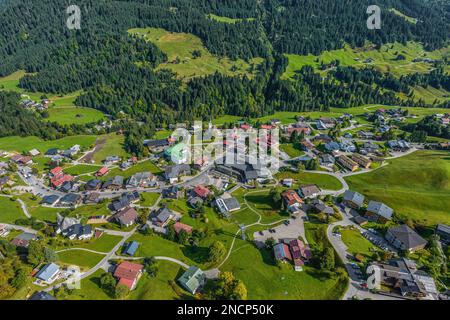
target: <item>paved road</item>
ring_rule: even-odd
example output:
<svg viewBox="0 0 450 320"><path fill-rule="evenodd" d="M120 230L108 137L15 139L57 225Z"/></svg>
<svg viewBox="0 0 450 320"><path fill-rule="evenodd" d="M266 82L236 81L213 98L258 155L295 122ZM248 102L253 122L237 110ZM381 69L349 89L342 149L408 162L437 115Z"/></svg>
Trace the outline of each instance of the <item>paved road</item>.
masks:
<svg viewBox="0 0 450 320"><path fill-rule="evenodd" d="M9 229L11 229L20 230L28 233L37 234L38 231L35 230L27 227L17 225L2 223L0 223L0 224L5 226Z"/></svg>
<svg viewBox="0 0 450 320"><path fill-rule="evenodd" d="M136 228L131 231L126 233L122 233L123 237L110 252L108 252L102 260L95 266L88 271L81 274L80 279L81 280L90 276L96 272L96 271L105 267L105 265L109 265L108 261L114 257L115 256L115 252L120 249L128 239L128 238L132 236L136 230ZM49 292L60 287L60 286L64 284L62 283L56 285L48 287L43 291L48 292Z"/></svg>
<svg viewBox="0 0 450 320"><path fill-rule="evenodd" d="M343 242L340 237L333 235L332 231L335 226L353 226L359 228L359 226L352 222L347 215L343 212L343 220L330 224L327 229L327 236L330 242L344 264L349 276L349 285L345 294L344 295L343 300L350 300L355 297L361 299L384 300L401 300L401 299L389 296L371 293L360 286L361 281L358 278L358 276L355 271L351 264L352 262L347 257L348 253L346 245Z"/></svg>

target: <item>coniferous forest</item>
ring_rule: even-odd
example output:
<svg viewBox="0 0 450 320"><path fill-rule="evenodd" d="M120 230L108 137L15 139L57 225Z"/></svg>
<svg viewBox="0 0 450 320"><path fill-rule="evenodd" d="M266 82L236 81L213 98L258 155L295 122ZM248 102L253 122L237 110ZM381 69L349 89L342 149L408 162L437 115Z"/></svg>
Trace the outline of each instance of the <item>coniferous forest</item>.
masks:
<svg viewBox="0 0 450 320"><path fill-rule="evenodd" d="M0 77L23 69L30 74L20 79L20 87L33 92L64 94L79 90L83 92L76 100L77 105L95 108L114 117L123 112L138 121L148 121L159 127L180 120L205 119L226 114L253 117L268 115L276 111L294 111L327 110L331 107L353 107L370 103L406 106L429 106L425 102L408 99L400 100L395 93L411 94L411 86L424 84L448 89L450 77L439 68L430 74L415 74L398 78L369 68L361 70L349 67L340 67L324 76L307 66L302 69L291 79L282 78L288 63L285 53L306 54L318 54L324 51L342 48L346 43L356 48L370 42L377 46L387 43L413 41L421 42L428 51L446 46L450 32L450 7L438 1L402 0L381 0L376 3L383 8L383 27L379 30L370 30L365 27L367 18L366 9L372 2L365 0L266 0L262 1L244 0L82 0L77 2L82 12L82 30L69 30L66 26L68 0L3 0L0 6ZM171 71L154 69L161 63L167 61L167 56L154 44L128 34L126 30L137 27L159 27L169 31L191 33L200 38L207 49L216 56L247 60L257 57L265 59L257 67L254 77L224 75L220 73L194 78L183 84ZM48 138L39 126L34 126L30 117L30 125L23 129L2 129L2 136L16 130L21 134L34 134ZM410 23L388 10L393 6L410 16L417 17L417 23ZM236 23L222 23L209 18L208 14L238 19ZM80 132L81 128L57 129L61 132ZM10 117L9 113L2 113L0 117Z"/></svg>

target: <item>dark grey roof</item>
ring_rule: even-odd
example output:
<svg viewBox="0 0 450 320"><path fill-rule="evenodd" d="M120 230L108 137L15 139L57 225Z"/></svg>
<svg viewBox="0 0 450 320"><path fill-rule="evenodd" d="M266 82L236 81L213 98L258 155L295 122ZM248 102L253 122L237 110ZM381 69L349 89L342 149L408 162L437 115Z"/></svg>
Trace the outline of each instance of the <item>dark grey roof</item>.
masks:
<svg viewBox="0 0 450 320"><path fill-rule="evenodd" d="M317 185L304 185L306 186L302 186L299 188L301 193L304 197L308 197L312 195L320 192L320 190Z"/></svg>
<svg viewBox="0 0 450 320"><path fill-rule="evenodd" d="M57 200L58 202L59 196L55 195L47 195L49 196L44 196L41 202L41 204L47 204L51 205L55 203Z"/></svg>
<svg viewBox="0 0 450 320"><path fill-rule="evenodd" d="M89 180L86 184L87 187L91 188L95 188L99 187L102 182L101 180L97 179L93 179Z"/></svg>
<svg viewBox="0 0 450 320"><path fill-rule="evenodd" d="M395 227L391 228L387 231L390 233L398 240L403 243L406 248L409 249L415 248L419 246L423 245L427 243L428 242L424 239L413 230L405 224Z"/></svg>
<svg viewBox="0 0 450 320"><path fill-rule="evenodd" d="M176 178L184 174L190 174L191 170L189 165L187 164L183 164L179 165L176 165L167 167L165 170L165 175L167 179Z"/></svg>
<svg viewBox="0 0 450 320"><path fill-rule="evenodd" d="M169 220L171 215L172 215L172 211L166 207L161 207L156 213L156 219L157 219L161 222L165 222Z"/></svg>
<svg viewBox="0 0 450 320"><path fill-rule="evenodd" d="M356 204L361 207L363 205L364 201L364 196L361 194L357 192L349 190L347 190L344 194L344 195L343 199L346 201L350 201Z"/></svg>
<svg viewBox="0 0 450 320"><path fill-rule="evenodd" d="M450 227L449 225L439 224L438 224L436 229L438 232L450 235Z"/></svg>
<svg viewBox="0 0 450 320"><path fill-rule="evenodd" d="M64 196L60 199L60 202L64 203L73 204L77 203L81 198L81 196L77 194L76 194L71 193Z"/></svg>
<svg viewBox="0 0 450 320"><path fill-rule="evenodd" d="M233 197L230 198L224 199L223 200L224 202L229 211L231 211L240 208L240 205L237 199Z"/></svg>
<svg viewBox="0 0 450 320"><path fill-rule="evenodd" d="M391 219L393 214L393 209L389 207L383 203L375 201L370 201L368 206L367 211L374 213L387 219Z"/></svg>
<svg viewBox="0 0 450 320"><path fill-rule="evenodd" d="M28 241L36 240L37 239L37 235L32 233L24 232L22 234L18 235L15 239L23 240Z"/></svg>
<svg viewBox="0 0 450 320"><path fill-rule="evenodd" d="M30 300L57 300L57 299L48 293L43 291L39 291L41 292L34 293L29 299Z"/></svg>

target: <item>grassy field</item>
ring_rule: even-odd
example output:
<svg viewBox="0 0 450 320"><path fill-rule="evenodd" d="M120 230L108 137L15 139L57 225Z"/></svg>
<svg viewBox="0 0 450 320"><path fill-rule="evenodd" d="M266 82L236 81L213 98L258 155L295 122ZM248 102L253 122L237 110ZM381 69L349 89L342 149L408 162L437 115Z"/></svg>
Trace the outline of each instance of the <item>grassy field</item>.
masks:
<svg viewBox="0 0 450 320"><path fill-rule="evenodd" d="M274 207L273 202L269 195L270 189L253 190L249 192L242 188L238 188L232 195L237 198L241 205L244 210L240 211L234 212L233 217L241 223L250 223L258 221L258 215L253 211L249 209L245 209L245 200L247 201L248 205L255 210L262 216L261 223L271 223L279 221L288 217L287 213L283 212L278 208Z"/></svg>
<svg viewBox="0 0 450 320"><path fill-rule="evenodd" d="M65 173L67 174L74 175L79 175L83 174L94 173L98 171L101 167L102 166L78 164L80 165L71 166L63 168Z"/></svg>
<svg viewBox="0 0 450 320"><path fill-rule="evenodd" d="M310 65L318 69L320 62L329 63L336 59L340 61L342 66L363 67L367 65L363 61L370 58L375 61L369 65L372 65L381 72L390 72L397 76L413 73L421 72L425 73L430 71L434 66L423 62L411 62L416 58L425 56L434 59L441 59L449 54L449 47L431 52L426 52L421 44L413 42L409 42L405 45L399 43L383 45L378 51L372 47L358 48L352 48L347 45L342 49L323 52L320 56L309 55L303 56L292 54L286 55L289 60L289 64L284 75L285 78L290 78L294 76L296 72L304 66ZM395 60L398 54L405 56L405 60Z"/></svg>
<svg viewBox="0 0 450 320"><path fill-rule="evenodd" d="M158 193L147 193L145 192L140 194L143 199L139 204L142 206L151 207L153 206L161 195Z"/></svg>
<svg viewBox="0 0 450 320"><path fill-rule="evenodd" d="M132 291L128 297L129 300L176 300L190 298L190 295L182 290L176 283L175 285L179 291L184 293L181 297L174 290L168 281L176 281L183 271L179 266L173 263L165 261L157 261L159 269L157 276L153 278L145 274L141 277L135 290ZM102 270L98 270L97 272L81 281L81 289L77 290L73 290L67 299L72 300L109 300L114 299L100 288L100 277L106 272Z"/></svg>
<svg viewBox="0 0 450 320"><path fill-rule="evenodd" d="M280 144L280 150L284 152L290 156L292 158L298 157L303 155L306 154L302 151L298 149L294 148L294 147L292 143L289 143L285 144Z"/></svg>
<svg viewBox="0 0 450 320"><path fill-rule="evenodd" d="M59 107L52 107L48 109L49 117L45 120L57 122L63 125L76 124L83 124L97 122L101 120L105 117L103 113L95 109L82 107L70 106L63 106Z"/></svg>
<svg viewBox="0 0 450 320"><path fill-rule="evenodd" d="M259 250L250 242L237 239L235 246L229 258L220 270L227 271L231 271L239 279L243 281L248 290L248 298L258 300L263 299L286 300L312 300L317 299L322 300L339 299L343 292L345 285L341 282L334 278L331 278L318 270L310 267L304 267L304 272L296 272L291 264L282 264L278 266L275 264L272 252L265 249Z"/></svg>
<svg viewBox="0 0 450 320"><path fill-rule="evenodd" d="M251 119L255 122L258 121L262 123L268 122L272 119L279 119L282 124L296 123L296 117L299 116L309 117L312 119L318 119L321 117L338 117L346 113L353 115L354 119L363 124L368 124L368 122L362 115L367 112L372 112L379 108L390 109L399 108L396 106L374 105L364 105L359 107L349 108L335 108L331 107L329 111L292 112L286 111L280 111L268 116ZM415 108L411 107L409 108L403 108L408 110L411 115L413 114L419 117L416 119L407 119L406 122L416 122L425 116L440 113L444 113L448 112L448 109L440 108ZM212 120L213 124L220 126L226 123L235 123L243 118L242 117L225 115ZM434 91L429 88L425 90ZM431 94L428 92L430 100ZM443 92L441 92L442 97Z"/></svg>
<svg viewBox="0 0 450 320"><path fill-rule="evenodd" d="M106 135L100 136L97 141L102 141L100 149L95 153L93 158L96 163L101 163L109 156L114 156L114 155L122 157L122 159L126 160L130 156L124 149L124 136L113 133Z"/></svg>
<svg viewBox="0 0 450 320"><path fill-rule="evenodd" d="M94 144L97 137L92 135L80 135L78 136L69 136L61 139L45 141L37 137L32 136L26 137L19 137L15 136L7 137L0 138L0 150L21 152L30 150L35 148L39 150L41 153L45 153L48 149L53 148L57 148L63 150L71 147L77 144L83 147L89 147Z"/></svg>
<svg viewBox="0 0 450 320"><path fill-rule="evenodd" d="M9 198L5 197L0 197L0 222L7 223L14 223L17 219L22 218L26 218L25 214L24 214L19 202L15 201L13 201Z"/></svg>
<svg viewBox="0 0 450 320"><path fill-rule="evenodd" d="M18 197L23 201L24 201L31 216L39 220L52 222L56 222L56 214L62 210L57 208L44 207L39 204L42 199L38 197L34 198L31 194L27 193L28 194L23 194Z"/></svg>
<svg viewBox="0 0 450 320"><path fill-rule="evenodd" d="M403 18L407 21L413 24L417 24L417 19L406 15L400 11L394 8L390 8L392 9L388 10L399 16Z"/></svg>
<svg viewBox="0 0 450 320"><path fill-rule="evenodd" d="M118 168L112 169L106 176L105 174L105 178L113 177L117 175L120 175L126 178L127 178L137 173L142 172L150 172L156 175L162 174L164 172L152 162L148 160L147 161L141 162L135 165L134 165L128 169L123 171Z"/></svg>
<svg viewBox="0 0 450 320"><path fill-rule="evenodd" d="M389 161L389 165L373 172L346 178L351 189L359 191L371 199L383 201L394 209L397 216L403 219L409 218L425 225L434 225L438 223L450 223L450 216L449 212L450 200L450 153L435 151L419 151L410 155Z"/></svg>
<svg viewBox="0 0 450 320"><path fill-rule="evenodd" d="M371 242L362 236L358 230L342 229L341 228L340 233L342 237L342 240L347 247L349 252L353 255L360 254L370 259L372 255L377 249Z"/></svg>
<svg viewBox="0 0 450 320"><path fill-rule="evenodd" d="M142 276L135 290L130 295L127 299L134 300L172 300L189 299L193 297L176 284L176 280L181 276L184 271L181 267L174 263L166 261L158 261L158 273L156 277L151 277L146 274ZM178 292L184 292L180 296L173 288L169 282L174 281Z"/></svg>
<svg viewBox="0 0 450 320"><path fill-rule="evenodd" d="M339 180L334 177L329 175L305 172L293 173L295 172L286 171L288 172L281 172L276 175L276 178L280 180L287 178L292 178L296 180L298 185L317 184L321 189L330 190L339 190L343 187Z"/></svg>
<svg viewBox="0 0 450 320"><path fill-rule="evenodd" d="M97 239L93 239L86 241L70 241L71 247L76 248L80 248L87 249L100 252L108 252L113 249L116 244L123 238L121 237L108 234L104 233L101 237ZM64 249L67 247L61 247L56 249L60 250Z"/></svg>
<svg viewBox="0 0 450 320"><path fill-rule="evenodd" d="M216 57L209 52L203 45L201 39L191 34L183 33L174 33L158 28L138 28L127 31L131 34L144 37L148 41L155 43L168 57L168 62L160 65L158 69L167 68L175 72L182 79L187 80L193 77L208 75L217 72L232 76L237 75L245 75L250 76L254 73L250 72L251 65L242 60L233 61L227 58ZM193 58L193 52L197 50L201 53L201 57L197 58ZM257 65L263 60L261 59L252 59L251 64ZM174 62L178 59L179 63Z"/></svg>
<svg viewBox="0 0 450 320"><path fill-rule="evenodd" d="M58 252L59 261L63 264L70 265L76 265L83 269L89 269L93 267L99 263L103 259L104 255L94 253L85 251L77 250L72 250L70 251Z"/></svg>

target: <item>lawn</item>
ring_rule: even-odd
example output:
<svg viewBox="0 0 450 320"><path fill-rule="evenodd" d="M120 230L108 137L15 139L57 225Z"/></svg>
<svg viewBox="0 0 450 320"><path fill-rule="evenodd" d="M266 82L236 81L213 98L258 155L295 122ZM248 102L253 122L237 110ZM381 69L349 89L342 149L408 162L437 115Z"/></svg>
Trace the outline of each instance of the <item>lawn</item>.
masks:
<svg viewBox="0 0 450 320"><path fill-rule="evenodd" d="M165 256L177 259L189 265L193 264L198 265L198 264L184 255L183 250L183 246L177 243L168 240L158 235L144 235L136 233L131 237L129 238L128 242L132 241L136 241L140 243L140 245L135 255L137 257L161 256Z"/></svg>
<svg viewBox="0 0 450 320"><path fill-rule="evenodd" d="M27 152L34 148L38 149L41 153L45 153L48 149L53 148L57 148L61 150L67 149L77 144L83 147L87 148L94 144L97 137L92 135L79 135L77 136L70 136L55 140L51 140L45 141L39 138L34 136L22 137L13 136L0 138L0 150L22 152L27 151Z"/></svg>
<svg viewBox="0 0 450 320"><path fill-rule="evenodd" d="M298 185L317 184L321 189L330 190L339 190L343 187L340 181L336 178L330 175L307 172L300 172L296 173L294 172L286 171L277 173L275 177L280 180L287 178L292 178L296 180Z"/></svg>
<svg viewBox="0 0 450 320"><path fill-rule="evenodd" d="M83 124L97 122L104 119L104 114L96 109L82 107L70 106L63 106L59 107L52 107L48 109L49 117L45 120L57 122L63 125L78 124Z"/></svg>
<svg viewBox="0 0 450 320"><path fill-rule="evenodd" d="M75 176L85 174L94 173L98 171L101 167L102 166L90 165L84 164L80 164L78 165L72 166L63 168L65 173L68 174Z"/></svg>
<svg viewBox="0 0 450 320"><path fill-rule="evenodd" d="M287 264L276 265L271 251L265 249L259 250L251 243L238 239L230 257L220 270L225 271L231 271L239 279L243 281L247 288L248 292L248 299L252 299L259 300L263 299L286 300L321 300L340 299L344 291L346 284L319 271L311 267L304 267L304 271L300 272L294 271L293 265Z"/></svg>
<svg viewBox="0 0 450 320"><path fill-rule="evenodd" d="M182 274L183 270L181 267L173 263L166 261L158 261L158 272L157 276L153 278L145 274L141 277L135 290L132 291L128 297L129 300L175 300L191 298L190 294L184 291L176 284L177 291L185 293L181 296L174 290L169 282L174 281ZM81 288L78 290L73 290L69 296L65 299L72 300L110 300L113 298L100 288L100 277L106 272L102 270L98 270L92 275L86 278L81 281Z"/></svg>
<svg viewBox="0 0 450 320"><path fill-rule="evenodd" d="M245 200L247 200L248 205L255 210L262 216L261 223L273 223L279 221L288 217L288 214L280 209L275 207L272 200L269 195L270 189L253 190L249 192L242 188L240 188L233 193L233 194L238 200L243 208L245 204ZM244 223L250 221L252 216L255 218L252 222L258 222L258 215L253 211L249 209L245 209L234 213L233 216L236 220L237 218L240 223Z"/></svg>
<svg viewBox="0 0 450 320"><path fill-rule="evenodd" d="M141 200L139 204L142 206L148 207L152 207L154 205L161 195L162 194L156 193L143 192L142 194L141 192L141 198L143 198L143 200Z"/></svg>
<svg viewBox="0 0 450 320"><path fill-rule="evenodd" d="M39 220L52 222L56 222L56 213L62 211L62 209L46 207L42 206L39 204L42 199L38 197L34 199L34 198L31 194L27 193L28 194L23 194L18 197L23 201L24 201L31 216Z"/></svg>
<svg viewBox="0 0 450 320"><path fill-rule="evenodd" d="M94 253L80 250L72 250L70 251L66 251L57 253L60 263L67 265L74 265L78 266L83 269L89 269L93 267L99 263L104 257L104 255Z"/></svg>
<svg viewBox="0 0 450 320"><path fill-rule="evenodd" d="M72 291L70 295L69 295L64 299L73 300L110 300L111 298L99 287L100 283L100 277L105 273L102 269L98 270L92 275L82 280L80 285L80 289L76 289Z"/></svg>
<svg viewBox="0 0 450 320"><path fill-rule="evenodd" d="M100 252L104 252L106 253L112 250L117 243L123 238L121 237L108 234L104 233L101 237L97 239L93 239L86 241L80 241L74 242L73 240L69 242L74 245L68 248L82 248ZM65 249L69 247L62 247L57 249L60 250Z"/></svg>
<svg viewBox="0 0 450 320"><path fill-rule="evenodd" d="M252 59L250 64L240 59L233 61L227 58L214 56L204 46L200 38L191 34L169 32L163 29L155 28L137 28L128 30L130 34L144 37L145 40L152 42L160 48L163 52L167 54L168 62L160 65L157 69L169 69L175 72L181 79L188 80L194 77L208 75L217 72L232 76L241 75L246 75L251 77L253 73L250 69L252 64L256 66L263 61L259 58ZM194 50L198 52L202 55L196 59L193 55ZM178 58L179 62L175 62Z"/></svg>
<svg viewBox="0 0 450 320"><path fill-rule="evenodd" d="M83 205L78 207L72 211L71 212L71 216L75 216L78 215L82 217L96 216L105 215L110 215L111 213L107 207L108 203L97 203L99 204L87 205Z"/></svg>
<svg viewBox="0 0 450 320"><path fill-rule="evenodd" d="M368 198L384 202L395 210L396 215L403 220L409 218L421 224L428 225L434 225L438 223L450 223L450 214L448 210L450 203L450 153L442 151L418 151L405 157L389 160L389 165L373 172L346 178L351 189L361 192Z"/></svg>
<svg viewBox="0 0 450 320"><path fill-rule="evenodd" d="M348 250L352 255L361 254L366 257L371 258L373 253L378 250L371 242L362 236L358 230L344 229L340 228L340 233L342 237L342 240L348 248Z"/></svg>
<svg viewBox="0 0 450 320"><path fill-rule="evenodd" d="M280 144L280 150L284 152L290 156L291 158L295 158L301 156L305 154L304 152L294 147L292 143L288 143L284 144Z"/></svg>
<svg viewBox="0 0 450 320"><path fill-rule="evenodd" d="M0 196L0 222L7 223L14 223L17 219L22 218L26 218L25 214L24 214L19 202L15 201L12 201L11 198Z"/></svg>
<svg viewBox="0 0 450 320"><path fill-rule="evenodd" d="M53 96L39 92L29 92L19 87L19 80L28 73L23 70L19 70L5 77L0 77L0 90L6 90L13 91L17 92L34 100L39 101L44 94L52 101L55 106L64 106L73 105L75 100L81 93L81 91L74 92L63 95L53 95Z"/></svg>
<svg viewBox="0 0 450 320"><path fill-rule="evenodd" d="M98 141L100 144L99 149L94 155L94 159L95 163L101 163L109 156L114 156L114 155L122 157L122 159L126 159L130 156L124 149L124 136L113 133L111 134L105 135L98 137Z"/></svg>
<svg viewBox="0 0 450 320"><path fill-rule="evenodd" d="M183 274L184 270L177 264L167 261L158 261L158 273L156 277L151 277L146 274L142 276L135 290L130 295L127 299L134 300L169 300L192 299L192 296L181 288L175 281ZM173 289L170 283L170 282L174 283L178 292L184 294L180 295Z"/></svg>
<svg viewBox="0 0 450 320"><path fill-rule="evenodd" d="M113 177L117 175L123 176L125 178L131 177L133 175L140 172L150 172L156 175L162 174L164 172L152 162L148 160L136 164L124 171L118 168L113 169L106 175L102 178L108 178Z"/></svg>
<svg viewBox="0 0 450 320"><path fill-rule="evenodd" d="M378 51L372 47L358 48L352 48L347 45L342 49L323 52L320 56L309 55L305 56L290 54L286 55L289 61L288 67L283 77L290 78L294 76L296 71L300 70L303 66L310 65L317 69L321 62L328 63L334 60L339 60L342 66L349 66L363 68L368 65L362 62L369 58L375 60L372 64L376 69L384 73L389 72L397 76L414 73L427 73L434 67L430 64L422 62L413 63L414 59L421 56L425 53L427 57L439 60L448 55L448 47L431 52L426 52L421 44L414 42L409 42L405 45L399 43L383 45ZM405 60L395 60L398 54L405 56Z"/></svg>

